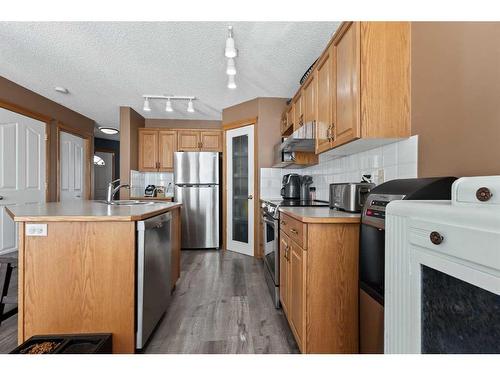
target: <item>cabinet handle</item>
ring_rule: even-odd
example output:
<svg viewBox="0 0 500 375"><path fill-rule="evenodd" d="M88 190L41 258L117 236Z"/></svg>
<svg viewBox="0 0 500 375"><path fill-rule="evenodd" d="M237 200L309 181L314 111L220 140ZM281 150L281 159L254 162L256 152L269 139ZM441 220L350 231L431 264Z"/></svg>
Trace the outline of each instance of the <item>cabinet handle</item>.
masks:
<svg viewBox="0 0 500 375"><path fill-rule="evenodd" d="M292 228L291 227L290 232L296 235L298 234L298 231L296 229Z"/></svg>
<svg viewBox="0 0 500 375"><path fill-rule="evenodd" d="M488 201L493 195L490 190L486 187L480 187L476 192L476 197L479 201L484 202Z"/></svg>
<svg viewBox="0 0 500 375"><path fill-rule="evenodd" d="M441 244L444 239L444 238L439 232L435 231L434 231L430 233L430 238L431 242L435 245L437 245Z"/></svg>

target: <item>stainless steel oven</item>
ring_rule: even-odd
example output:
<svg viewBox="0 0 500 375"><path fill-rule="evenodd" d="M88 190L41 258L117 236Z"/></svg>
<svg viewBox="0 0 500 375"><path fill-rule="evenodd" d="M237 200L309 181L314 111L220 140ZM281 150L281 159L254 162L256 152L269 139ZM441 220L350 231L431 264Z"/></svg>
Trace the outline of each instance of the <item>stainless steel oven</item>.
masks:
<svg viewBox="0 0 500 375"><path fill-rule="evenodd" d="M265 275L267 284L271 293L275 307L280 308L279 295L279 219L274 216L275 208L273 208L273 213L269 213L269 207L265 207L263 206L261 210L262 216L262 228L261 226L262 233L264 252Z"/></svg>

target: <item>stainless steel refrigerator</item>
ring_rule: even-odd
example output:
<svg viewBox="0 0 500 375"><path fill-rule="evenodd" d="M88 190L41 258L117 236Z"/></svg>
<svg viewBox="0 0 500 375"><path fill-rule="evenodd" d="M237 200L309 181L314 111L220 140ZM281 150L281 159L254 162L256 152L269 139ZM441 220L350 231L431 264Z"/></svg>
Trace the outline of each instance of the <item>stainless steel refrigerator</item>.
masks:
<svg viewBox="0 0 500 375"><path fill-rule="evenodd" d="M181 211L181 248L186 249L219 248L219 180L219 152L175 152L174 157L174 201L183 204Z"/></svg>

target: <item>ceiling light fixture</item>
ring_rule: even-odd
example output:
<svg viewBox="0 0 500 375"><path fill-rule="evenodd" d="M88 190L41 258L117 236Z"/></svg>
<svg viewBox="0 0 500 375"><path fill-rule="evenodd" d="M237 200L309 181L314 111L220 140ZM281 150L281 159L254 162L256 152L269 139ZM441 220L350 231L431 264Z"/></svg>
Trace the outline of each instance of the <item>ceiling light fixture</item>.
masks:
<svg viewBox="0 0 500 375"><path fill-rule="evenodd" d="M237 87L235 80L235 76L233 75L229 75L228 78L228 82L227 87L230 89L236 89Z"/></svg>
<svg viewBox="0 0 500 375"><path fill-rule="evenodd" d="M236 71L235 62L234 58L229 58L227 62L226 74L229 75L236 75Z"/></svg>
<svg viewBox="0 0 500 375"><path fill-rule="evenodd" d="M166 106L165 111L168 112L173 112L172 103L171 105L171 100L172 99L168 98L166 104Z"/></svg>
<svg viewBox="0 0 500 375"><path fill-rule="evenodd" d="M237 56L237 50L235 47L235 42L233 36L233 30L232 26L228 26L228 36L226 40L225 52L225 56L228 58L233 58Z"/></svg>
<svg viewBox="0 0 500 375"><path fill-rule="evenodd" d="M145 97L143 108L144 111L150 112L151 110L149 99L148 97Z"/></svg>
<svg viewBox="0 0 500 375"><path fill-rule="evenodd" d="M98 127L98 128L101 132L109 135L113 135L119 133L119 130L114 128L108 127Z"/></svg>
<svg viewBox="0 0 500 375"><path fill-rule="evenodd" d="M187 112L193 113L194 111L195 113L194 106L192 100L193 99L190 99L187 106Z"/></svg>

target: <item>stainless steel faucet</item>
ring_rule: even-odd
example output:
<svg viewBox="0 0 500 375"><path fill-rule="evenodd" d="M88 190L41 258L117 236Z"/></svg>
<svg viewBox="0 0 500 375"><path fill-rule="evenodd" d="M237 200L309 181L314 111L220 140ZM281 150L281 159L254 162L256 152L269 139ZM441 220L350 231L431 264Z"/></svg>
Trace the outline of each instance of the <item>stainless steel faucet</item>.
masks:
<svg viewBox="0 0 500 375"><path fill-rule="evenodd" d="M120 179L116 179L108 184L107 194L106 203L111 204L113 203L114 195L118 192L120 188L126 188L130 189L130 186L127 184L121 184L114 188L114 184L120 181Z"/></svg>

